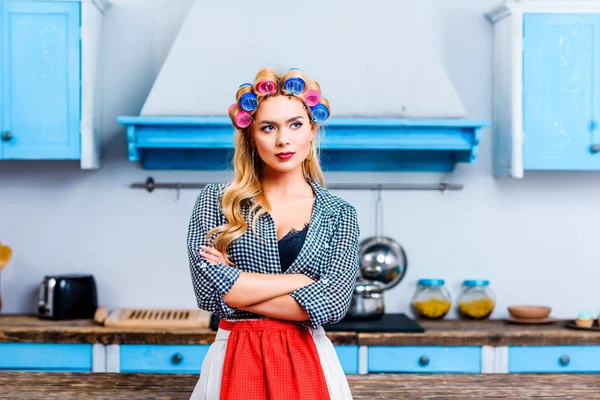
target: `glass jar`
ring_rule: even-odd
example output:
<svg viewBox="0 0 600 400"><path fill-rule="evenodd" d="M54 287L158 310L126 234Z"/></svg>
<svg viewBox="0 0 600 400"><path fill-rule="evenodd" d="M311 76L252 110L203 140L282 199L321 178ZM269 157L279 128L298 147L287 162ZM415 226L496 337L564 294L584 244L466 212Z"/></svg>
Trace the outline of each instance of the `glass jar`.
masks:
<svg viewBox="0 0 600 400"><path fill-rule="evenodd" d="M462 291L457 300L459 312L463 317L471 319L484 319L490 316L495 306L495 297L489 286L489 280L464 280Z"/></svg>
<svg viewBox="0 0 600 400"><path fill-rule="evenodd" d="M441 319L447 314L451 307L451 297L444 285L445 283L443 279L420 279L417 283L417 288L412 300L412 304L418 316L429 319Z"/></svg>

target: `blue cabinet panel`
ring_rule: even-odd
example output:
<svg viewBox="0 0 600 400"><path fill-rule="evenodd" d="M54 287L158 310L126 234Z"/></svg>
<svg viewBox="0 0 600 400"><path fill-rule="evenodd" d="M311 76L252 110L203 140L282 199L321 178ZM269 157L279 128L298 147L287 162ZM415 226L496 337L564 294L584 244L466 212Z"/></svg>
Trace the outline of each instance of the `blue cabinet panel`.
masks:
<svg viewBox="0 0 600 400"><path fill-rule="evenodd" d="M354 345L339 345L334 347L338 357L343 369L346 374L354 374L358 373L358 346Z"/></svg>
<svg viewBox="0 0 600 400"><path fill-rule="evenodd" d="M0 371L5 370L20 370L53 371L92 372L92 344L65 344L43 343L0 343Z"/></svg>
<svg viewBox="0 0 600 400"><path fill-rule="evenodd" d="M81 78L80 43L80 2L45 2L9 1L3 3L1 29L2 118L0 127L3 132L10 132L12 138L0 142L0 159L80 159L80 82Z"/></svg>
<svg viewBox="0 0 600 400"><path fill-rule="evenodd" d="M404 347L382 346L369 347L368 364L368 372L380 372L435 373L481 373L481 352L480 347L449 347L427 346L408 346Z"/></svg>
<svg viewBox="0 0 600 400"><path fill-rule="evenodd" d="M534 346L530 347L509 347L509 372L514 373L547 373L588 372L600 372L600 346Z"/></svg>
<svg viewBox="0 0 600 400"><path fill-rule="evenodd" d="M141 372L164 373L200 373L202 363L209 349L209 345L120 345L120 356L121 372Z"/></svg>
<svg viewBox="0 0 600 400"><path fill-rule="evenodd" d="M523 165L525 170L600 170L600 155L592 151L592 144L600 144L600 135L598 129L600 115L600 14L524 14L523 69L523 118L524 150Z"/></svg>
<svg viewBox="0 0 600 400"><path fill-rule="evenodd" d="M209 345L120 345L120 362L121 372L188 373L200 373L202 363L209 349ZM358 346L335 346L335 349L345 373L358 373Z"/></svg>

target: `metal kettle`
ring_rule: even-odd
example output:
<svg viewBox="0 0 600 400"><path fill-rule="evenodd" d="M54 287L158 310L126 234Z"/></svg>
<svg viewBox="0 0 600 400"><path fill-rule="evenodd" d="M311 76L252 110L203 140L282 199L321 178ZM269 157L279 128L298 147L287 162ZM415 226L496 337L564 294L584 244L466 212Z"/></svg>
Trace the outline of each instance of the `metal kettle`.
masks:
<svg viewBox="0 0 600 400"><path fill-rule="evenodd" d="M372 282L359 278L356 282L349 310L346 314L346 318L351 319L378 319L382 317L384 313L384 298L383 300L384 285L378 282Z"/></svg>

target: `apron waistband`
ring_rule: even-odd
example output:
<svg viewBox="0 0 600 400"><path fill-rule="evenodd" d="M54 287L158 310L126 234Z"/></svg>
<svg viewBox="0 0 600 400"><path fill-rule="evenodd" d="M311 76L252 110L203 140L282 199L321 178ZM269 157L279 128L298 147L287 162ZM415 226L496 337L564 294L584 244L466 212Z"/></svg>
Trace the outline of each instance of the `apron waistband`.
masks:
<svg viewBox="0 0 600 400"><path fill-rule="evenodd" d="M219 323L219 328L230 331L253 331L276 330L308 330L309 328L298 324L294 322L266 319L259 319L255 320L247 320L233 321L221 320Z"/></svg>

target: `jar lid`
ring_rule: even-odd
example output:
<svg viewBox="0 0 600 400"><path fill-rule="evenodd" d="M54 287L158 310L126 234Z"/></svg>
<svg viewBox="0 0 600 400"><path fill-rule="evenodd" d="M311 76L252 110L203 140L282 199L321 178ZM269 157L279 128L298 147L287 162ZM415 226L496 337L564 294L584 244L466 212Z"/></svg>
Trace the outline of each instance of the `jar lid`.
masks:
<svg viewBox="0 0 600 400"><path fill-rule="evenodd" d="M443 279L419 279L418 282L419 285L426 286L440 286L445 284L445 280Z"/></svg>
<svg viewBox="0 0 600 400"><path fill-rule="evenodd" d="M489 284L489 280L464 280L463 285L466 286L472 287L477 286L488 286Z"/></svg>

